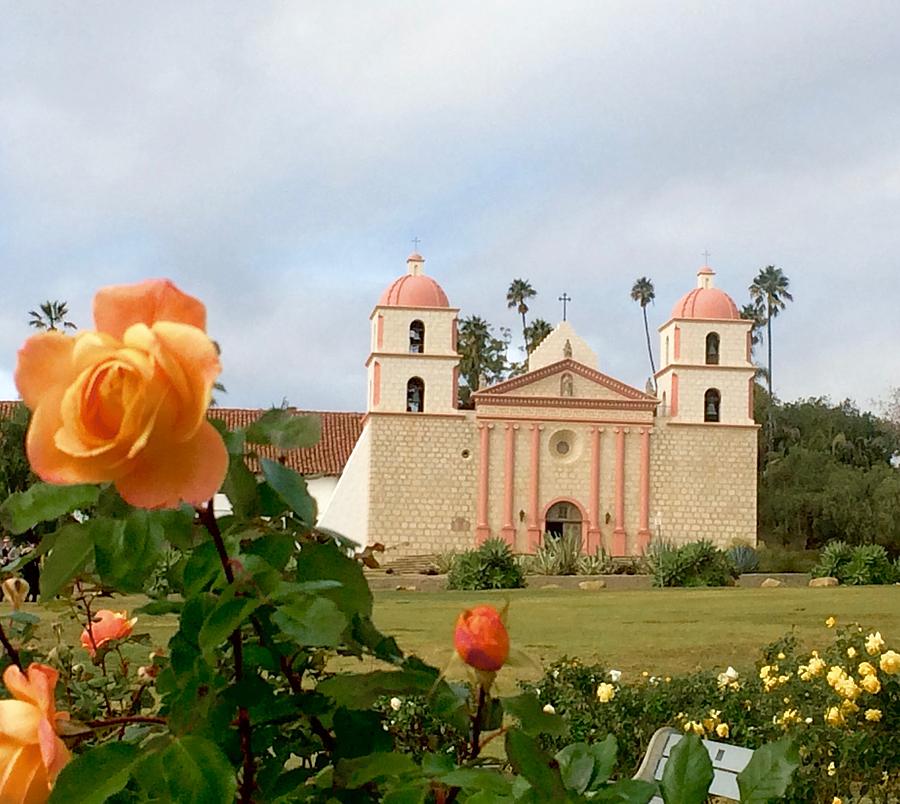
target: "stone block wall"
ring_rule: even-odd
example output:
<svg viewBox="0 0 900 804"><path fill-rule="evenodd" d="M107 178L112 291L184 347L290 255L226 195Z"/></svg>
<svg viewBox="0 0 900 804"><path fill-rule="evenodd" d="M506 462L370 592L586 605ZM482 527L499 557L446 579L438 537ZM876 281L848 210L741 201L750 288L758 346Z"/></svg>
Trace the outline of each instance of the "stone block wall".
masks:
<svg viewBox="0 0 900 804"><path fill-rule="evenodd" d="M650 525L653 536L680 543L706 538L724 549L738 543L756 544L756 475L757 429L755 425L745 427L711 424L697 425L662 422L658 424L651 442L651 496Z"/></svg>
<svg viewBox="0 0 900 804"><path fill-rule="evenodd" d="M367 425L371 430L369 520L369 542L383 542L387 548L386 561L402 556L431 554L447 550L464 550L474 547L475 509L478 462L478 447L472 413L453 416L430 416L426 414L371 414Z"/></svg>

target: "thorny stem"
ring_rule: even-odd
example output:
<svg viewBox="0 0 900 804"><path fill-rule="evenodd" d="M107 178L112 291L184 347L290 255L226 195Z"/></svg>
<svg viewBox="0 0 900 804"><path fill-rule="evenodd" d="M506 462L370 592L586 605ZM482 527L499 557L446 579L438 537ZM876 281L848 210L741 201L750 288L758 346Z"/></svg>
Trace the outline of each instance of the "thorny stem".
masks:
<svg viewBox="0 0 900 804"><path fill-rule="evenodd" d="M480 741L484 711L487 700L487 694L483 685L479 683L478 688L478 694L476 710L472 723L472 732L470 748L470 759L476 759L480 751Z"/></svg>
<svg viewBox="0 0 900 804"><path fill-rule="evenodd" d="M255 785L255 761L253 756L251 743L252 731L248 710L244 707L238 707L238 726L240 746L243 759L243 770L239 793L241 804L252 804ZM234 572L215 516L212 499L210 499L206 507L197 509L200 522L204 525L211 536L220 559L225 577L229 584L234 583ZM240 629L236 629L230 636L235 664L235 682L240 683L244 677L243 658L243 647Z"/></svg>
<svg viewBox="0 0 900 804"><path fill-rule="evenodd" d="M1 624L0 625L0 641L9 656L11 661L22 671L24 672L24 670L18 650L14 647L8 638Z"/></svg>
<svg viewBox="0 0 900 804"><path fill-rule="evenodd" d="M134 723L148 723L165 725L167 722L166 718L154 716L145 716L132 715L99 720L89 721L84 724L93 729L99 729L109 727L114 727L126 725Z"/></svg>

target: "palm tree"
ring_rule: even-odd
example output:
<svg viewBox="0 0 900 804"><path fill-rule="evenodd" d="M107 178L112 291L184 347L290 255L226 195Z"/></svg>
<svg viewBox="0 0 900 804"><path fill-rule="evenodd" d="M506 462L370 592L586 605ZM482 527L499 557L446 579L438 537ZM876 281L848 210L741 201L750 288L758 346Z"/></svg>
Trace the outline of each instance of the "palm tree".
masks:
<svg viewBox="0 0 900 804"><path fill-rule="evenodd" d="M58 300L54 301L47 300L40 305L40 311L33 310L28 312L31 317L29 325L41 330L78 329L75 324L66 320L68 313L67 302Z"/></svg>
<svg viewBox="0 0 900 804"><path fill-rule="evenodd" d="M771 333L772 319L777 316L780 311L785 309L786 303L794 299L788 290L789 280L779 268L769 265L760 271L749 287L751 298L764 316L766 327L766 336L768 357L767 370L767 380L769 394L772 398L772 338Z"/></svg>
<svg viewBox="0 0 900 804"><path fill-rule="evenodd" d="M523 336L526 352L528 352L528 339L526 331L526 320L525 316L529 309L526 301L536 296L536 292L527 280L518 279L514 279L511 283L507 293L508 309L516 309L522 318Z"/></svg>
<svg viewBox="0 0 900 804"><path fill-rule="evenodd" d="M525 329L525 334L527 349L529 356L534 350L553 330L552 324L543 319L539 318L533 320Z"/></svg>
<svg viewBox="0 0 900 804"><path fill-rule="evenodd" d="M651 279L645 277L641 277L635 281L630 293L631 299L639 303L642 310L649 358L651 366L651 376L655 389L655 366L652 351L646 307L655 299L655 290Z"/></svg>
<svg viewBox="0 0 900 804"><path fill-rule="evenodd" d="M765 323L765 313L764 309L758 300L743 305L740 311L740 318L752 321L753 325L751 329L751 348L755 347L763 341L762 327Z"/></svg>
<svg viewBox="0 0 900 804"><path fill-rule="evenodd" d="M474 315L459 320L457 351L460 356L459 372L462 383L459 392L461 407L471 407L470 395L485 385L489 385L503 378L506 368L506 348L508 340L508 330L502 330L499 339L493 332L490 324L480 317Z"/></svg>

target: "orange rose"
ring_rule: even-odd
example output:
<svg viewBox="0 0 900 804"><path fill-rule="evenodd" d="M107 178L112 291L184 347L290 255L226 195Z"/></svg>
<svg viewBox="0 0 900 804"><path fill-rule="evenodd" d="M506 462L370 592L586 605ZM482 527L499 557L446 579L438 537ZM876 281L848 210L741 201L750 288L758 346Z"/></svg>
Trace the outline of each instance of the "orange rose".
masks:
<svg viewBox="0 0 900 804"><path fill-rule="evenodd" d="M509 653L509 636L500 615L494 607L487 605L482 605L463 611L456 622L454 640L457 652L464 662L477 670L493 672L499 670L505 662Z"/></svg>
<svg viewBox="0 0 900 804"><path fill-rule="evenodd" d="M227 468L228 456L220 435L205 418L214 382L221 369L216 348L205 332L205 309L201 302L181 292L169 280L152 280L134 285L102 288L94 298L94 315L97 331L82 331L74 337L56 331L44 332L28 339L20 351L15 380L24 402L33 413L27 437L27 452L33 471L45 481L61 484L113 482L125 501L142 508L172 508L184 501L196 505L208 500L219 489Z"/></svg>
<svg viewBox="0 0 900 804"><path fill-rule="evenodd" d="M99 610L94 616L91 624L83 632L81 636L81 644L93 657L98 649L111 641L126 638L131 635L137 618L128 619L127 612L116 612L109 610Z"/></svg>
<svg viewBox="0 0 900 804"><path fill-rule="evenodd" d="M70 753L57 734L57 720L68 719L68 713L55 711L55 690L58 674L53 668L33 662L24 674L17 666L8 666L3 675L3 681L14 698L0 701L0 801L10 804L45 802L49 796L52 785L59 772L70 759Z"/></svg>

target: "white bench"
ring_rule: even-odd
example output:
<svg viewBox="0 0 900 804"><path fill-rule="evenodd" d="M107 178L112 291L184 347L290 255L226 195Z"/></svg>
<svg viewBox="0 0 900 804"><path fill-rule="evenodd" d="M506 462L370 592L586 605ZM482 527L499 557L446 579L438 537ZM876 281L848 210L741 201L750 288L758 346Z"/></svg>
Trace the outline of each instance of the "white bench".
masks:
<svg viewBox="0 0 900 804"><path fill-rule="evenodd" d="M746 767L753 755L753 750L734 745L703 739L702 743L707 750L713 765L714 775L709 791L709 795L714 795L738 801L740 796L736 775ZM662 727L654 733L640 767L633 778L651 782L661 780L665 766L673 748L684 736L682 732L670 727ZM655 796L649 804L663 804L663 799Z"/></svg>

